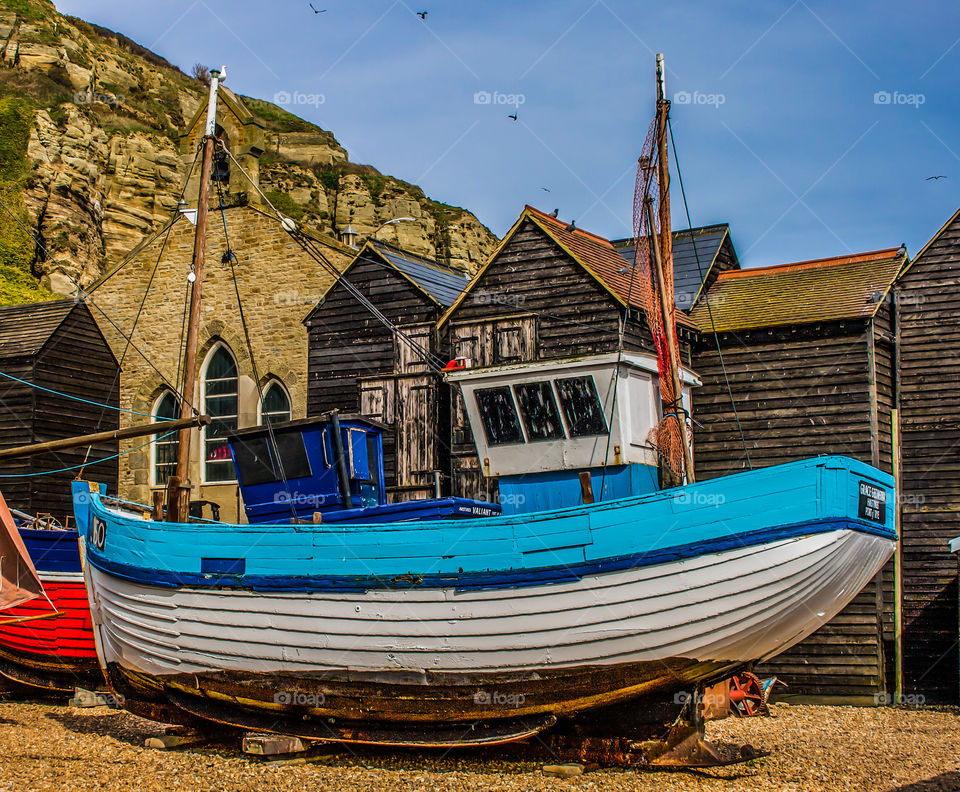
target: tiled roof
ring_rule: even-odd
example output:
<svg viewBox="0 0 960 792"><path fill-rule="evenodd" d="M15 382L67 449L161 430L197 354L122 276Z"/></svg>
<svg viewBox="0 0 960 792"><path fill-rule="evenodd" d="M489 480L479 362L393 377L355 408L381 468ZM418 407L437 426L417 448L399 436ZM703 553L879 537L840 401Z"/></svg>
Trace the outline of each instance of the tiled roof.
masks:
<svg viewBox="0 0 960 792"><path fill-rule="evenodd" d="M673 231L673 255L675 304L677 308L688 311L692 309L700 293L702 282L708 275L729 232L728 224L719 224L709 226ZM635 251L633 239L612 240L612 245L631 266L635 260Z"/></svg>
<svg viewBox="0 0 960 792"><path fill-rule="evenodd" d="M76 302L70 299L30 304L0 307L0 358L10 358L34 355L40 351L46 342L76 306Z"/></svg>
<svg viewBox="0 0 960 792"><path fill-rule="evenodd" d="M430 260L379 242L369 242L370 246L382 257L397 269L442 307L447 308L459 297L469 282L469 278L460 272L437 264Z"/></svg>
<svg viewBox="0 0 960 792"><path fill-rule="evenodd" d="M905 261L906 253L901 247L851 255L769 267L727 271L720 273L704 300L693 310L691 317L704 332L714 329L718 332L851 319L864 319L873 316L886 297L892 284Z"/></svg>
<svg viewBox="0 0 960 792"><path fill-rule="evenodd" d="M614 247L610 241L597 235L578 228L572 231L567 231L568 223L553 217L530 206L526 206L524 212L582 265L595 276L600 283L623 304L629 302L632 307L642 308L636 288L631 289L631 269L629 263ZM690 324L683 313L677 312L676 317L680 324Z"/></svg>

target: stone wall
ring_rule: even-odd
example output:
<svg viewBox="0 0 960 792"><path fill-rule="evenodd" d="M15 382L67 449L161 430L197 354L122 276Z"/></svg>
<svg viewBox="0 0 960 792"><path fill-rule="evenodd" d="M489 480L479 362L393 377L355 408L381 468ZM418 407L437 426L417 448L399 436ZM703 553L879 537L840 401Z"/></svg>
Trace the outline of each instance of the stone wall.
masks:
<svg viewBox="0 0 960 792"><path fill-rule="evenodd" d="M162 235L145 245L127 266L96 287L87 299L93 313L122 366L121 406L149 414L168 383L177 384L186 291L195 227L182 217L172 228L166 241ZM238 258L234 266L261 384L278 378L290 393L293 418L306 416L307 335L302 320L333 283L333 277L296 245L273 217L249 205L225 210L230 246ZM221 262L226 246L220 211L211 211L209 216L197 380L206 357L219 341L225 343L236 358L240 380L240 427L257 424L258 398L253 366L244 337L229 265ZM120 457L120 496L147 504L152 501L150 450L149 445ZM200 432L195 430L191 448L192 497L221 503L223 519L234 520L238 513L237 486L232 484L205 484L200 481L201 449ZM330 261L341 271L350 260L352 251L325 238L320 243ZM121 426L146 422L146 418L122 413ZM129 334L142 302L143 306L128 350L122 334ZM141 438L123 443L120 450L127 451L145 443Z"/></svg>

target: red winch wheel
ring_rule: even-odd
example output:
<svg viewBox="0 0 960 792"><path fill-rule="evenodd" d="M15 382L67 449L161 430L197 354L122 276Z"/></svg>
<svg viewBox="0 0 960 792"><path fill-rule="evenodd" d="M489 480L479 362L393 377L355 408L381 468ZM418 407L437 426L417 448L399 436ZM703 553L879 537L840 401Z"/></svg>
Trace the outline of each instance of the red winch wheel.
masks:
<svg viewBox="0 0 960 792"><path fill-rule="evenodd" d="M752 673L745 672L732 677L730 681L730 690L729 697L732 711L739 717L749 717L766 714L767 710L763 687L760 679Z"/></svg>

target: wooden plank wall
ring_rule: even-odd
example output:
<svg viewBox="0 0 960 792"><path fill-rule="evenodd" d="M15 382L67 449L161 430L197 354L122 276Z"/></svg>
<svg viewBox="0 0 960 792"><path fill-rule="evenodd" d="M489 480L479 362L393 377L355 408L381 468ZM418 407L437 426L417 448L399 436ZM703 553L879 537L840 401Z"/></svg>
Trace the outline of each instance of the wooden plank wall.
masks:
<svg viewBox="0 0 960 792"><path fill-rule="evenodd" d="M329 290L321 305L305 320L308 331L308 376L307 415L315 416L336 409L346 412L356 412L360 408L358 382L361 377L375 377L393 374L396 366L396 352L392 333L376 319L338 282ZM396 272L380 264L358 261L348 272L347 277L377 308L395 324L402 325L433 323L439 318L436 306Z"/></svg>
<svg viewBox="0 0 960 792"><path fill-rule="evenodd" d="M40 386L102 404L119 405L119 383L117 363L87 308L80 303L67 317L32 361L29 380ZM43 473L86 463L84 478L105 483L110 492L117 493L119 460L100 461L118 453L118 443L99 444L87 453L87 447L29 458L20 463L6 463L2 473L21 472L30 474L26 479L3 480L2 487L10 505L31 513L48 512L62 523L73 514L71 483L78 471L74 470L48 475ZM25 406L32 401L31 407L23 413L24 424L2 420L5 444L13 445L57 439L119 428L119 415L116 411L64 398L20 385L21 393L4 395L4 416L15 400ZM4 362L4 371L10 371L11 364Z"/></svg>
<svg viewBox="0 0 960 792"><path fill-rule="evenodd" d="M307 414L314 417L335 409L345 412L362 412L395 427L384 435L384 466L390 501L433 495L433 478L423 468L447 470L448 451L437 443L437 437L447 437L446 423L441 433L420 432L417 443L411 440L411 426L422 430L424 416L429 416L428 426L435 427L445 418L437 403L447 401L448 388L434 374L423 374L428 368L406 344L396 341L391 331L375 318L338 281L305 323L308 330L308 375ZM392 322L404 329L412 339L443 359L448 351L433 331L441 308L391 268L374 260L356 262L348 271L347 278ZM418 387L411 392L410 379L418 380Z"/></svg>
<svg viewBox="0 0 960 792"><path fill-rule="evenodd" d="M899 282L897 292L900 371L899 381L903 506L901 511L903 570L904 674L906 692L923 696L928 703L958 703L958 609L957 558L948 551L949 540L960 536L960 325L960 221L955 217L916 259Z"/></svg>
<svg viewBox="0 0 960 792"><path fill-rule="evenodd" d="M624 308L592 277L535 224L527 221L518 229L445 324L449 331L452 357L469 356L476 365L491 365L512 360L539 360L616 352ZM484 479L460 395L455 392L451 404L451 464L454 494L496 500L496 482ZM653 353L653 342L641 314L633 309L624 334L624 349ZM687 363L691 360L691 335L685 329L681 333L681 355Z"/></svg>
<svg viewBox="0 0 960 792"><path fill-rule="evenodd" d="M870 352L872 330L865 322L720 335L724 363L753 468L772 465L821 454L841 454L872 462L879 461L889 471L889 437L885 460L876 460L882 443L871 434L877 425L874 392L885 393L886 424L879 435L889 435L889 396L892 385L889 365L879 374L885 380L876 392ZM884 688L884 654L881 634L878 580L873 582L837 617L812 636L763 666L760 672L778 675L790 684L790 692L811 695L871 698ZM695 450L698 478L705 479L737 472L748 466L713 336L705 334L694 355L694 367L705 384L694 392ZM890 341L877 341L877 359L891 360Z"/></svg>
<svg viewBox="0 0 960 792"><path fill-rule="evenodd" d="M35 412L34 397L36 393L34 388L4 379L0 383L0 447L7 448L26 444L34 441L33 423ZM9 507L29 511L31 503L31 485L30 478L0 478L0 487ZM4 372L27 382L33 382L33 358L3 359L1 368ZM6 476L18 476L31 473L32 465L30 458L0 462L0 474Z"/></svg>

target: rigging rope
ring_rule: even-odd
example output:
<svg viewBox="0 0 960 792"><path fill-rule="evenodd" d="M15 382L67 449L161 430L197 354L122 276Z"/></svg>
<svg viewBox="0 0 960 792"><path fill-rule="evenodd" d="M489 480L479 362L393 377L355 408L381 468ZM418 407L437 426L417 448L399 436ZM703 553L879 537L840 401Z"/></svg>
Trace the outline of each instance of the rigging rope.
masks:
<svg viewBox="0 0 960 792"><path fill-rule="evenodd" d="M376 319L386 327L397 340L404 343L425 361L429 368L436 372L440 371L446 362L431 353L402 331L387 317L329 261L319 248L316 241L302 232L296 224L279 211L244 169L229 150L225 149L228 156L276 216L282 227L307 254L328 271L336 281L341 282L346 290Z"/></svg>
<svg viewBox="0 0 960 792"><path fill-rule="evenodd" d="M174 217L173 221L167 224L166 229L157 257L156 262L151 273L134 317L129 336L126 340L110 389L111 393L118 383L123 365L151 288L157 273L171 233L177 217ZM199 154L199 149L185 177L178 199L177 206L179 207L184 195L191 176L195 169ZM101 426L106 410L102 409L96 425L97 430ZM93 447L88 445L84 461L88 460ZM78 478L82 478L83 470L82 466ZM119 271L118 267L108 278ZM82 294L78 284L78 294ZM183 398L181 394L180 400L182 405Z"/></svg>
<svg viewBox="0 0 960 792"><path fill-rule="evenodd" d="M153 419L168 420L157 415L151 414L107 404L91 400L54 390L16 377L10 374L0 371L0 376L5 378L41 391L57 396L79 402L96 406L121 412Z"/></svg>
<svg viewBox="0 0 960 792"><path fill-rule="evenodd" d="M90 462L86 461L79 465L46 471L42 471L35 473L13 474L0 474L0 479L23 478L29 478L49 475L81 469L86 466L98 464L116 459L148 446L156 440L161 440L176 434L176 430L152 439L138 446L101 459Z"/></svg>
<svg viewBox="0 0 960 792"><path fill-rule="evenodd" d="M752 465L747 444L726 368L719 340L709 299L704 295L705 301L713 335L724 380L742 443L748 468L752 470ZM677 172L678 181L684 206L688 228L691 228L691 238L700 278L701 289L704 281L704 275L693 232L683 181L672 129L672 123L669 118L667 124Z"/></svg>

